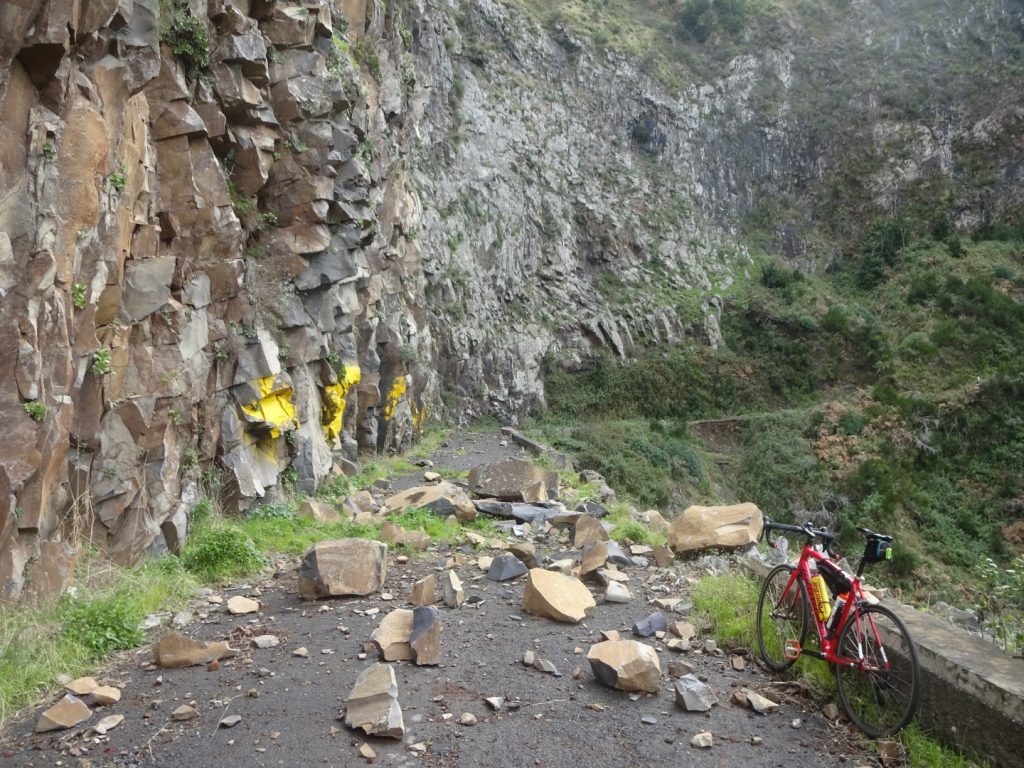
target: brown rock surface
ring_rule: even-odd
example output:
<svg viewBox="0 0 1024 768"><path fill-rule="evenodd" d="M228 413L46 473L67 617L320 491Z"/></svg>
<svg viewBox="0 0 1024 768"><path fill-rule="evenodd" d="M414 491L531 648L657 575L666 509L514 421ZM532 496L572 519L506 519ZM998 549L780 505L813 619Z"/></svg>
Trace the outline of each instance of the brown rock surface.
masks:
<svg viewBox="0 0 1024 768"><path fill-rule="evenodd" d="M605 566L608 558L608 547L607 542L602 540L594 542L584 547L582 554L580 568L580 574L581 578L593 573Z"/></svg>
<svg viewBox="0 0 1024 768"><path fill-rule="evenodd" d="M748 503L734 505L705 507L691 506L672 521L669 531L669 544L676 553L692 551L712 547L740 547L755 543L763 525L762 513L755 504Z"/></svg>
<svg viewBox="0 0 1024 768"><path fill-rule="evenodd" d="M104 706L114 704L120 701L121 697L121 690L112 686L99 686L91 692L92 699L97 705Z"/></svg>
<svg viewBox="0 0 1024 768"><path fill-rule="evenodd" d="M446 606L450 608L457 608L464 602L465 598L461 580L453 570L447 570L442 577L443 600Z"/></svg>
<svg viewBox="0 0 1024 768"><path fill-rule="evenodd" d="M227 604L227 608L230 614L235 615L243 615L258 612L261 604L257 601L240 595L236 595L228 599Z"/></svg>
<svg viewBox="0 0 1024 768"><path fill-rule="evenodd" d="M379 541L356 539L342 539L319 542L311 547L303 557L299 575L299 590L303 599L314 599L332 596L367 595L380 590L385 580L387 567L387 545Z"/></svg>
<svg viewBox="0 0 1024 768"><path fill-rule="evenodd" d="M552 571L536 568L529 571L522 601L522 608L525 612L559 621L573 623L580 621L596 606L594 599L587 587L578 579Z"/></svg>
<svg viewBox="0 0 1024 768"><path fill-rule="evenodd" d="M660 687L660 665L657 654L652 647L633 640L609 640L594 644L586 655L596 678L607 686L623 690L656 693Z"/></svg>

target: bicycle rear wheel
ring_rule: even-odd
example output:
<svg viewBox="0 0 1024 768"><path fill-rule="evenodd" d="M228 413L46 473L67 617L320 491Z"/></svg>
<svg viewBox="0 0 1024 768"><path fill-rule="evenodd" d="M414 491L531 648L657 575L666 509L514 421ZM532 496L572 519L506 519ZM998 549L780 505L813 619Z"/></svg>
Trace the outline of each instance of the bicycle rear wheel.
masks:
<svg viewBox="0 0 1024 768"><path fill-rule="evenodd" d="M858 664L854 666L834 664L840 701L853 723L871 738L886 737L898 732L912 719L917 707L920 686L918 661L915 647L902 621L891 611L883 606L873 605L858 609L859 623L856 615L851 614L839 635L836 654Z"/></svg>
<svg viewBox="0 0 1024 768"><path fill-rule="evenodd" d="M782 563L771 570L765 580L758 600L756 626L760 658L774 671L782 671L789 668L795 662L795 658L786 658L785 645L788 640L795 640L803 647L808 631L808 609L809 603L804 582L797 580L787 588L793 567Z"/></svg>

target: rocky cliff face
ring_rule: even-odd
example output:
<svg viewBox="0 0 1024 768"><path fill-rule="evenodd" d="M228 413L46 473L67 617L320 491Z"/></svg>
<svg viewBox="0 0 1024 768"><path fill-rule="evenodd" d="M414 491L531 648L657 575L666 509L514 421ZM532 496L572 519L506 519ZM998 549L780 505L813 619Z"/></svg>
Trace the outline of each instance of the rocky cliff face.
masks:
<svg viewBox="0 0 1024 768"><path fill-rule="evenodd" d="M0 406L6 433L0 448L0 600L60 590L69 576L76 541L90 541L125 563L181 543L192 503L217 485L226 503L241 510L290 486L308 490L354 461L358 450L392 451L410 443L431 416L491 412L510 420L543 402L542 367L582 365L597 347L628 358L638 346L692 338L719 345L720 292L745 271L751 222L772 221L759 244L807 265L832 262L868 216L892 211L899 199L941 200L953 225L972 226L1020 209L1021 95L989 100L957 90L936 94L916 116L879 101L877 81L858 82L827 114L809 109L809 94L834 91L861 48L826 45L845 25L824 26L809 42L791 18L773 40L673 87L637 59L600 48L567 22L538 26L533 13L493 3L240 0L12 0L0 8L0 310ZM999 67L1019 60L1021 7L1007 0L893 26L866 4L851 6L881 61L921 42L958 52L988 50L990 86L1018 76Z"/></svg>

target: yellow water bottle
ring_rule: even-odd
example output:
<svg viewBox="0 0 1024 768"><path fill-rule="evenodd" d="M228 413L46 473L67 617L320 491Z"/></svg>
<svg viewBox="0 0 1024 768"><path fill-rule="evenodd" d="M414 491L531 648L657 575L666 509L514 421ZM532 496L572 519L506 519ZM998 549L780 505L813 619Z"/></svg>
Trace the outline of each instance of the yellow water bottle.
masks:
<svg viewBox="0 0 1024 768"><path fill-rule="evenodd" d="M824 579L819 573L811 578L811 585L812 599L816 612L819 621L824 622L828 619L831 613L831 605L827 587Z"/></svg>

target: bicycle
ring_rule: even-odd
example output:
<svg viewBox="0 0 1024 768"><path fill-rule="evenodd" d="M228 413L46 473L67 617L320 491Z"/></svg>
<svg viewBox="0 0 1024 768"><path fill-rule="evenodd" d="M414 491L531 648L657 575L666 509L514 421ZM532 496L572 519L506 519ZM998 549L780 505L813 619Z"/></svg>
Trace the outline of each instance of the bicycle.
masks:
<svg viewBox="0 0 1024 768"><path fill-rule="evenodd" d="M835 550L836 534L826 529L777 523L766 518L762 534L770 546L778 548L771 535L776 530L805 536L806 540L796 566L784 563L773 568L766 577L758 600L756 625L759 656L770 669L784 672L803 654L822 659L833 667L840 700L851 721L870 738L891 736L907 725L915 714L918 703L920 680L917 652L905 625L890 609L866 599L859 580L866 564L891 559L892 537L863 528L856 529L868 540L855 576L847 573L833 561L839 558ZM811 618L817 634L821 650L805 647ZM814 545L820 540L826 555ZM829 593L837 600L833 607Z"/></svg>

